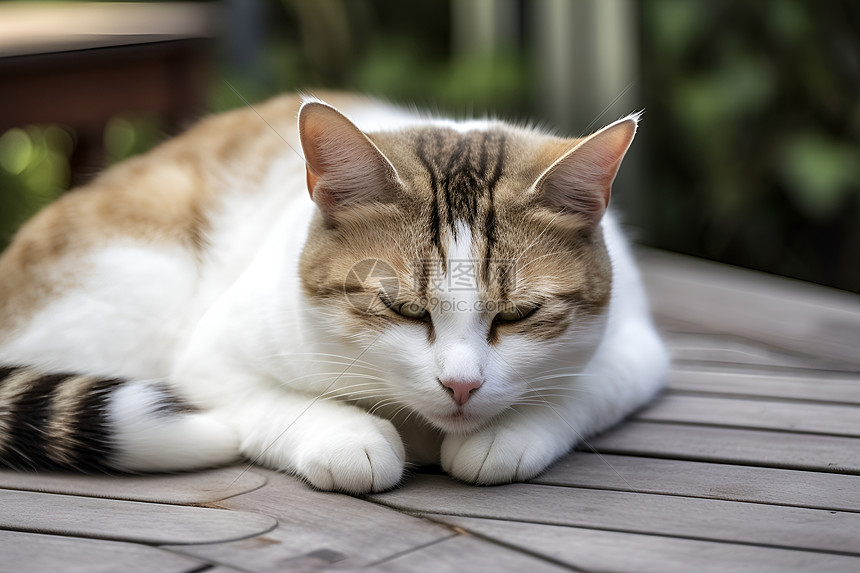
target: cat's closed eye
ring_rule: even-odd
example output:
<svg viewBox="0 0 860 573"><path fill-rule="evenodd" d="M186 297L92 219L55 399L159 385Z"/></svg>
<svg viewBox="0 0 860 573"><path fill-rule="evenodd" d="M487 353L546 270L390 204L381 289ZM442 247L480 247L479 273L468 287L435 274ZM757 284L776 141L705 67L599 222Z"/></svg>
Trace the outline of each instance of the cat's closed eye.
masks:
<svg viewBox="0 0 860 573"><path fill-rule="evenodd" d="M508 305L497 313L494 319L497 322L516 322L524 319L532 315L538 310L539 306Z"/></svg>
<svg viewBox="0 0 860 573"><path fill-rule="evenodd" d="M405 302L403 303L397 303L389 305L389 308L396 313L404 317L417 320L424 320L428 318L429 314L427 309L419 304L414 302Z"/></svg>

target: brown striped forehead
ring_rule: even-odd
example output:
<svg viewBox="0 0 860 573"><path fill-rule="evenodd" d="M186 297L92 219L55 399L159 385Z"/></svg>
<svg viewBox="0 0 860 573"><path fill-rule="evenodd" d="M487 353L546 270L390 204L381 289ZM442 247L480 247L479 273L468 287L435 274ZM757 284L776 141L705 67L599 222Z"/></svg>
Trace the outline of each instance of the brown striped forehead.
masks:
<svg viewBox="0 0 860 573"><path fill-rule="evenodd" d="M490 258L493 243L497 237L497 211L504 202L499 200L507 190L518 196L532 184L541 172L541 165L531 159L535 141L506 126L499 125L464 132L441 126L426 126L393 133L371 134L372 138L391 161L403 181L419 223L429 234L434 252L430 255L445 259L449 242L457 237L458 225L466 224L470 229L476 252Z"/></svg>
<svg viewBox="0 0 860 573"><path fill-rule="evenodd" d="M444 225L456 240L456 224L461 221L473 228L473 237L481 226L485 229L492 228L494 205L494 190L502 175L505 164L506 135L498 130L460 133L453 130L425 129L415 135L415 153L428 175L434 206L434 219L436 227Z"/></svg>

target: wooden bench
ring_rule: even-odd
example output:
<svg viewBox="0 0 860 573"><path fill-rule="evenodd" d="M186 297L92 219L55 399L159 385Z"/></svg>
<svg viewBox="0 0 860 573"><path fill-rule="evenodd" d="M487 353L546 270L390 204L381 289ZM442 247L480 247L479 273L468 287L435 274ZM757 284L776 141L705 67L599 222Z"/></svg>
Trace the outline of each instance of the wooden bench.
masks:
<svg viewBox="0 0 860 573"><path fill-rule="evenodd" d="M209 4L105 4L87 3L50 4L13 3L0 6L0 134L13 127L44 123L58 124L72 129L77 140L71 160L72 185L80 184L103 167L105 159L103 140L105 124L116 115L145 114L161 119L166 133L175 133L201 115L204 99L205 77L215 14Z"/></svg>
<svg viewBox="0 0 860 573"><path fill-rule="evenodd" d="M854 572L860 570L860 354L860 300L858 296L659 252L643 251L643 268L655 311L675 358L667 389L658 400L615 429L592 440L529 483L486 488L467 487L431 470L414 472L400 490L360 498L314 491L292 477L257 468L237 467L186 475L113 478L0 473L0 571L137 571L190 572L348 570L399 571L612 571L636 573L707 572Z"/></svg>

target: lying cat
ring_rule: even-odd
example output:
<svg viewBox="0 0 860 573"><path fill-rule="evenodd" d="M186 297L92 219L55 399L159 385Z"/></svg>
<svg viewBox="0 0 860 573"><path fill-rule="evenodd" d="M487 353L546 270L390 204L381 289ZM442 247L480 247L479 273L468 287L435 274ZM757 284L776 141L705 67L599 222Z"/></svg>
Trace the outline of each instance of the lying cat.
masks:
<svg viewBox="0 0 860 573"><path fill-rule="evenodd" d="M148 153L112 167L88 185L66 195L26 224L0 259L0 365L0 454L0 462L8 467L173 471L223 464L240 458L296 474L317 488L356 493L389 489L401 482L405 463L436 463L457 479L481 485L531 479L584 437L608 427L651 398L660 387L667 368L666 352L652 325L632 256L607 208L611 184L636 130L638 116L628 116L583 139L566 139L496 121L459 122L421 117L373 100L334 94L327 101L289 96L210 118Z"/></svg>

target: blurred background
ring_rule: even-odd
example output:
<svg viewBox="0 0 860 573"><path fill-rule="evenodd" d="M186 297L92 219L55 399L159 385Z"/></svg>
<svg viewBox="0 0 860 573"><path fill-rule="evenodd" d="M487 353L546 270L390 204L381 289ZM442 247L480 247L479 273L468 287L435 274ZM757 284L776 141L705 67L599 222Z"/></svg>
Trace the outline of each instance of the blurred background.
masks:
<svg viewBox="0 0 860 573"><path fill-rule="evenodd" d="M630 111L647 110L637 139L616 184L614 199L636 241L652 246L860 292L860 3L850 0L707 0L421 0L227 0L219 2L111 4L0 2L0 249L5 246L17 227L42 206L107 165L143 151L206 114L239 106L284 91L322 87L361 91L455 116L488 115L540 124L566 135L584 135Z"/></svg>

